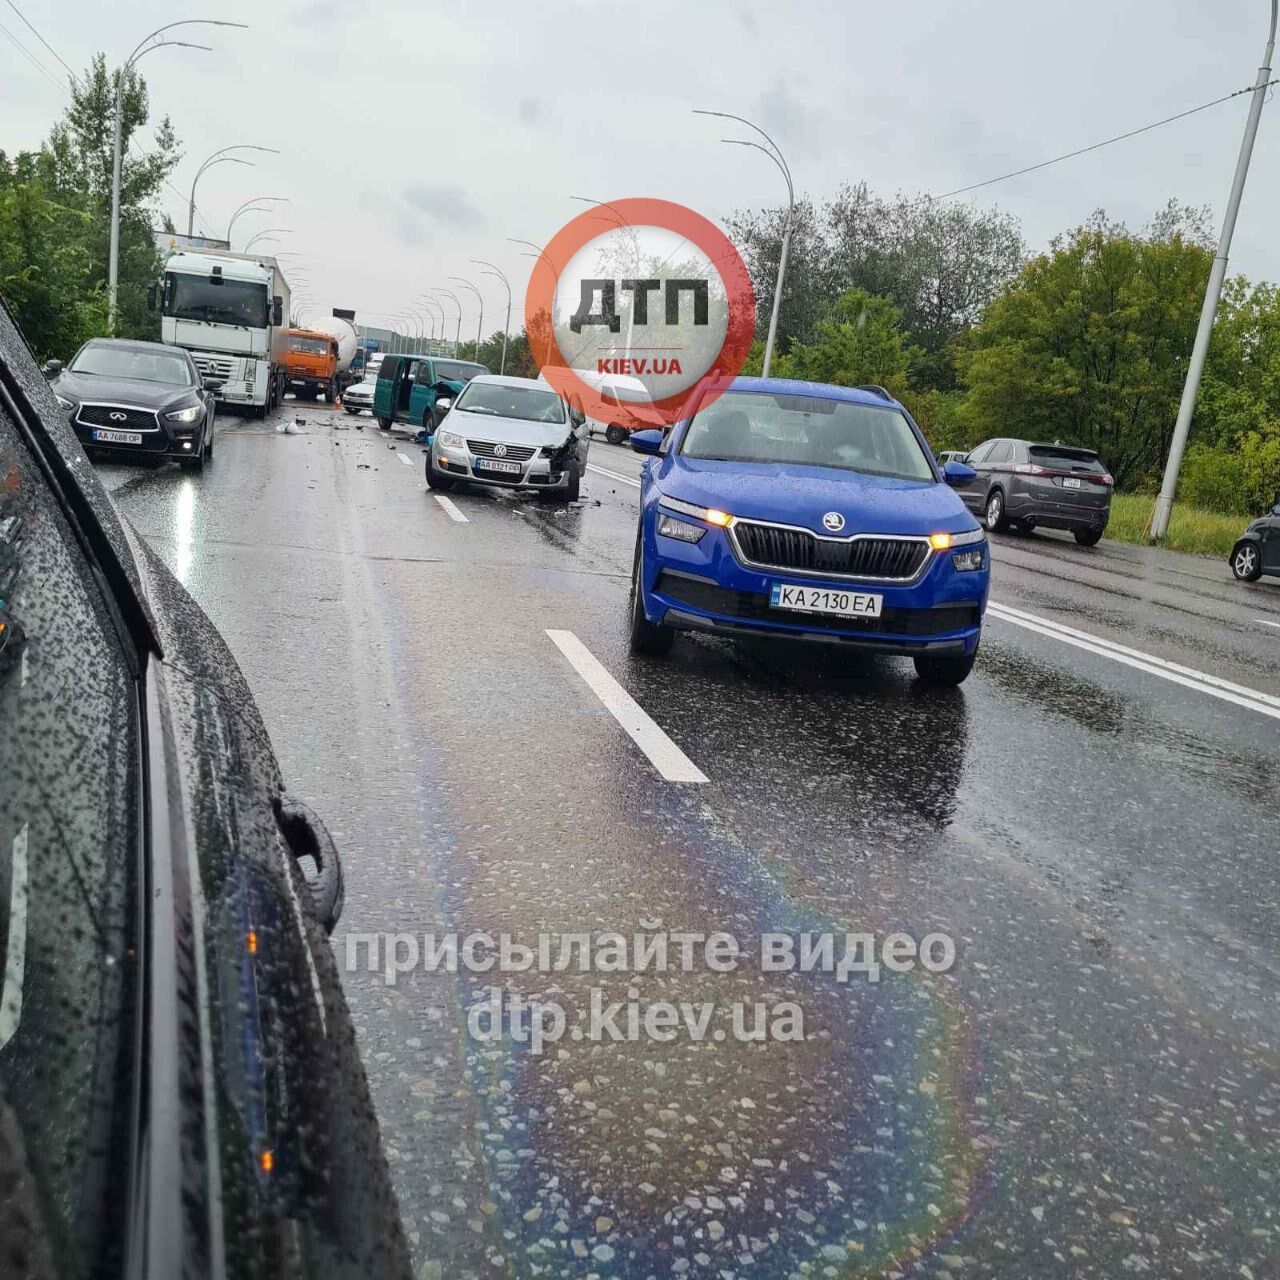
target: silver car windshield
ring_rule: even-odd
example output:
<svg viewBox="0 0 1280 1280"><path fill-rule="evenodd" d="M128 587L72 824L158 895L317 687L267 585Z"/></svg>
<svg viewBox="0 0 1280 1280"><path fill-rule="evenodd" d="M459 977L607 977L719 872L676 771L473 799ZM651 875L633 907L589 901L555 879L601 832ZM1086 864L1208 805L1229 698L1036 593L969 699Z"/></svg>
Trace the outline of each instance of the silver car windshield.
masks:
<svg viewBox="0 0 1280 1280"><path fill-rule="evenodd" d="M471 381L460 395L454 407L462 412L542 423L562 424L565 420L563 403L555 393L535 388Z"/></svg>

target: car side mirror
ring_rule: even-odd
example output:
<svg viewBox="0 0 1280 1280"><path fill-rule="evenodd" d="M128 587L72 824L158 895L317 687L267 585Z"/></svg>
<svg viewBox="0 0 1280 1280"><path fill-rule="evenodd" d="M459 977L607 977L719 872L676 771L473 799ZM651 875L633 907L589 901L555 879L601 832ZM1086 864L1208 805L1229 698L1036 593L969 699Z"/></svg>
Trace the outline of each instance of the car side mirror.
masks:
<svg viewBox="0 0 1280 1280"><path fill-rule="evenodd" d="M953 487L965 484L973 480L977 474L976 470L966 463L955 461L949 461L943 468L945 482Z"/></svg>
<svg viewBox="0 0 1280 1280"><path fill-rule="evenodd" d="M50 380L59 376L62 371L63 367L61 362L55 359L50 359L44 365L42 371L45 377Z"/></svg>
<svg viewBox="0 0 1280 1280"><path fill-rule="evenodd" d="M279 295L273 298L273 305L272 320L273 326L280 326L284 323L283 306L283 300Z"/></svg>
<svg viewBox="0 0 1280 1280"><path fill-rule="evenodd" d="M214 378L207 378L203 380L203 388L206 392L215 393L219 391L223 388L224 384L223 380Z"/></svg>
<svg viewBox="0 0 1280 1280"><path fill-rule="evenodd" d="M436 409L443 411L447 411L452 408L453 402L451 398L443 397L436 400Z"/></svg>
<svg viewBox="0 0 1280 1280"><path fill-rule="evenodd" d="M570 406L569 413L569 417L571 424L575 427L582 427L586 422L586 416L583 410L575 406Z"/></svg>
<svg viewBox="0 0 1280 1280"><path fill-rule="evenodd" d="M325 825L307 805L285 793L278 799L275 806L278 825L291 854L297 863L310 892L312 914L328 934L332 932L342 912L344 897L344 888L341 864L337 849Z"/></svg>
<svg viewBox="0 0 1280 1280"><path fill-rule="evenodd" d="M148 286L146 293L147 303L148 310L154 312L157 308L158 289L156 284L153 283Z"/></svg>
<svg viewBox="0 0 1280 1280"><path fill-rule="evenodd" d="M639 453L655 456L659 454L664 440L664 432L657 429L645 429L632 432L629 438L631 448Z"/></svg>

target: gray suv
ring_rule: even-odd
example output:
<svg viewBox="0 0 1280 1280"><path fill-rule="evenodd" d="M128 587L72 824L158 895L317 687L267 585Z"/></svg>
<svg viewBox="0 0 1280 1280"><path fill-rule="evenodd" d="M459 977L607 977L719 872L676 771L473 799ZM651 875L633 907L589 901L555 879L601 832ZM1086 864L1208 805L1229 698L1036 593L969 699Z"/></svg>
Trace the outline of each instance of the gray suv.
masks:
<svg viewBox="0 0 1280 1280"><path fill-rule="evenodd" d="M975 472L974 478L956 488L965 503L983 522L988 531L1001 532L1013 524L1028 532L1038 526L1072 531L1078 544L1091 547L1101 539L1109 518L1113 480L1095 451L1079 447L1004 438L982 442L963 459Z"/></svg>

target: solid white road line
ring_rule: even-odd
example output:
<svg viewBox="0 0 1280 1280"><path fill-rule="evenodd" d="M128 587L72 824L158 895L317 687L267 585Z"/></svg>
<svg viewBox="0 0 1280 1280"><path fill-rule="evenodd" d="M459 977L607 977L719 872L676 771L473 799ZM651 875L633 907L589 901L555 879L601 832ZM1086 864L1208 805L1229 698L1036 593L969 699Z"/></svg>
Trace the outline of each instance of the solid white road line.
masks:
<svg viewBox="0 0 1280 1280"><path fill-rule="evenodd" d="M665 780L675 782L705 783L709 780L689 759L601 664L572 631L547 629L546 633L607 709L646 755Z"/></svg>
<svg viewBox="0 0 1280 1280"><path fill-rule="evenodd" d="M1275 628L1280 628L1280 622L1277 622L1264 619L1254 619L1252 620L1260 624Z"/></svg>
<svg viewBox="0 0 1280 1280"><path fill-rule="evenodd" d="M28 879L28 828L25 823L13 840L12 851L9 917L3 985L0 989L0 1049L4 1048L16 1032L21 1018L25 972L25 951L27 932Z"/></svg>
<svg viewBox="0 0 1280 1280"><path fill-rule="evenodd" d="M397 450L397 455L401 461L407 465L413 466L413 460L407 455Z"/></svg>
<svg viewBox="0 0 1280 1280"><path fill-rule="evenodd" d="M454 522L466 523L470 521L449 497L439 494L434 495L436 501Z"/></svg>
<svg viewBox="0 0 1280 1280"><path fill-rule="evenodd" d="M988 613L1002 620L1178 684L1280 720L1280 698L1275 697L1113 642L1038 616L991 601L988 606Z"/></svg>
<svg viewBox="0 0 1280 1280"><path fill-rule="evenodd" d="M586 469L639 489L641 485L638 479L588 463Z"/></svg>

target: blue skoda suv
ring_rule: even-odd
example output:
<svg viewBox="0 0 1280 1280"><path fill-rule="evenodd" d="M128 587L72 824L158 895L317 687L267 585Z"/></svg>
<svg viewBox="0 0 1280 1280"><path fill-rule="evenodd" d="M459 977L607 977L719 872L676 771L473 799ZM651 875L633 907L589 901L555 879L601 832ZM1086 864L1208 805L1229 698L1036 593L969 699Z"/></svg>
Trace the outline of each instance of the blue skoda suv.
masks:
<svg viewBox="0 0 1280 1280"><path fill-rule="evenodd" d="M902 405L880 387L841 387L796 381L739 377L696 393L689 416L669 431L643 430L630 435L632 448L656 457L645 466L630 599L632 652L667 654L678 629L816 641L913 658L921 680L952 686L964 681L975 661L988 592L989 554L985 534L952 487L972 480L972 468L954 461L940 469L916 424Z"/></svg>

